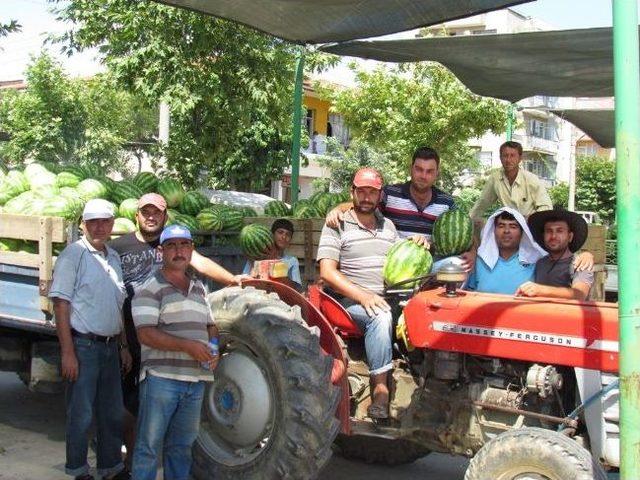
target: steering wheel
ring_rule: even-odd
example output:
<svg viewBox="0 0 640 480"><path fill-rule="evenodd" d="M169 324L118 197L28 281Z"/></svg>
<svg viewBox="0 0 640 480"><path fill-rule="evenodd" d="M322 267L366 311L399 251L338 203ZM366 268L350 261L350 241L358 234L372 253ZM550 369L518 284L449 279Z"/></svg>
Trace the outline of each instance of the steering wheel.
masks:
<svg viewBox="0 0 640 480"><path fill-rule="evenodd" d="M406 279L387 286L385 288L385 295L392 294L403 293L420 290L427 285L430 285L435 282L436 277L435 273L431 273L419 276ZM417 282L417 284L415 287L405 288L398 288L404 285L409 285Z"/></svg>

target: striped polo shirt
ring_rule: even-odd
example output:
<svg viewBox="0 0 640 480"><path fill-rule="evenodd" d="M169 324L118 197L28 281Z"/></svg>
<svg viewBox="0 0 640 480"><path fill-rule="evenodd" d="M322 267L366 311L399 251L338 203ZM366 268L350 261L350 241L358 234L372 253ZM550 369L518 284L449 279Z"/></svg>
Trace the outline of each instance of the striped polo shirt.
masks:
<svg viewBox="0 0 640 480"><path fill-rule="evenodd" d="M196 279L191 279L187 295L164 278L162 270L158 271L144 282L134 296L132 302L132 316L136 327L156 327L161 331L177 337L199 341L207 345L209 339L207 327L214 324L205 296L206 292L203 283ZM213 373L201 367L200 363L185 352L158 350L141 343L141 381L148 373L161 377L192 382L213 380Z"/></svg>
<svg viewBox="0 0 640 480"><path fill-rule="evenodd" d="M399 238L396 229L391 221L376 211L376 227L372 231L358 223L353 208L346 213L338 229L324 225L319 242L317 261L328 258L339 262L339 271L352 282L361 287L378 294L383 294L384 284L382 273L385 257L388 250Z"/></svg>
<svg viewBox="0 0 640 480"><path fill-rule="evenodd" d="M420 209L410 194L410 182L388 185L383 188L383 194L380 205L382 213L394 223L401 238L405 238L415 234L421 234L430 239L435 220L446 211L457 208L452 197L436 187L432 187L432 198L424 209Z"/></svg>

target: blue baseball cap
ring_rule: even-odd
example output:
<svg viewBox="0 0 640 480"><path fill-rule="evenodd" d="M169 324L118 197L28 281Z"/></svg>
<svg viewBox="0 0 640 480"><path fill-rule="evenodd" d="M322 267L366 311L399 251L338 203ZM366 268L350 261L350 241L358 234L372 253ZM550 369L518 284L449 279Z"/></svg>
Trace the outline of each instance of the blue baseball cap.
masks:
<svg viewBox="0 0 640 480"><path fill-rule="evenodd" d="M160 244L162 244L168 240L173 239L185 239L192 240L191 234L189 230L183 226L179 225L171 225L164 228L161 234L160 239Z"/></svg>

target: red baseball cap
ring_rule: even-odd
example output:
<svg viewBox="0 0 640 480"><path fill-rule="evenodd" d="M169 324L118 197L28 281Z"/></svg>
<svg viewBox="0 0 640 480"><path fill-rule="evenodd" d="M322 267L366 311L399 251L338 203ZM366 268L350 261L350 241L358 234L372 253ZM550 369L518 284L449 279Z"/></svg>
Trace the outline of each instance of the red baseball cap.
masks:
<svg viewBox="0 0 640 480"><path fill-rule="evenodd" d="M167 204L164 198L160 195L156 193L148 193L140 197L138 203L138 208L140 209L147 205L152 205L158 208L159 210L164 211L167 209Z"/></svg>
<svg viewBox="0 0 640 480"><path fill-rule="evenodd" d="M356 187L371 187L381 191L383 184L382 175L376 170L372 168L366 167L358 170L355 175L353 181L353 185Z"/></svg>

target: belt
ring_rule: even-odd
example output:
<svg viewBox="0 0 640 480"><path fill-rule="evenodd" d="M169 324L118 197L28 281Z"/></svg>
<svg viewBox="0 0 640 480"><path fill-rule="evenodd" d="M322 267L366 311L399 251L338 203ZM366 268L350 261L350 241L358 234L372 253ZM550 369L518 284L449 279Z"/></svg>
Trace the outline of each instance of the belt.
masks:
<svg viewBox="0 0 640 480"><path fill-rule="evenodd" d="M105 343L107 344L117 339L119 335L109 336L103 336L91 333L83 333L78 331L74 329L71 329L72 336L80 338L88 339L93 341Z"/></svg>

